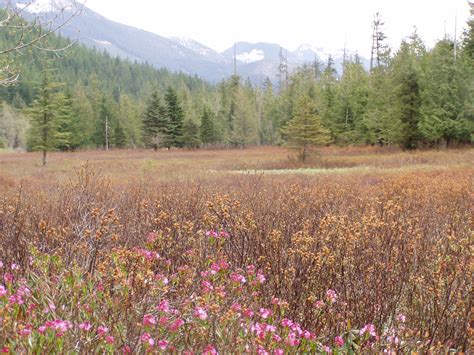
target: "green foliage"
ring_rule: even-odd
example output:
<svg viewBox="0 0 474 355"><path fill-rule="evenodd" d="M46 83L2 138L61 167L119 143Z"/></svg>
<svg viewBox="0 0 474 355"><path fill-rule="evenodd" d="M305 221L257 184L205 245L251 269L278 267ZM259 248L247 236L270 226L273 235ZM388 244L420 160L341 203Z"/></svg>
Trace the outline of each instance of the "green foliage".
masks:
<svg viewBox="0 0 474 355"><path fill-rule="evenodd" d="M472 124L465 116L465 106L466 100L470 100L468 87L469 83L463 69L463 61L454 59L453 44L450 40L443 40L436 45L432 52L427 55L427 61L425 67L422 94L421 118L419 124L419 128L427 142L433 144L450 145L461 142L469 142L472 131Z"/></svg>
<svg viewBox="0 0 474 355"><path fill-rule="evenodd" d="M43 151L43 165L46 165L47 151L53 151L65 144L67 137L67 132L62 131L66 118L60 114L59 105L60 100L58 96L59 83L53 82L51 70L45 68L43 71L43 77L40 86L39 93L28 112L31 118L31 127L28 144L29 148L34 151Z"/></svg>
<svg viewBox="0 0 474 355"><path fill-rule="evenodd" d="M175 90L171 87L168 87L165 96L166 117L168 124L169 139L168 147L172 146L177 147L183 147L185 143L183 139L183 124L185 115L180 101Z"/></svg>
<svg viewBox="0 0 474 355"><path fill-rule="evenodd" d="M201 144L199 125L191 119L188 119L184 122L183 127L183 134L182 141L184 142L184 146L190 148L194 149L199 147Z"/></svg>
<svg viewBox="0 0 474 355"><path fill-rule="evenodd" d="M329 144L331 141L330 132L322 126L320 118L316 111L317 111L310 94L307 94L302 96L299 102L294 116L284 129L283 133L287 140L287 145L291 148L300 150L300 158L303 162L307 157L311 147Z"/></svg>
<svg viewBox="0 0 474 355"><path fill-rule="evenodd" d="M156 150L160 147L169 146L171 141L171 133L169 130L169 119L165 107L161 105L161 100L157 91L154 91L151 96L149 103L145 111L145 115L143 119L143 139L147 147L152 147Z"/></svg>
<svg viewBox="0 0 474 355"><path fill-rule="evenodd" d="M78 45L58 54L41 51L33 48L14 58L14 68L22 75L16 85L0 86L0 99L13 108L6 116L8 130L12 129L11 119L19 109L39 107L35 99L41 95L41 89L35 84L43 79L43 62L46 57L55 72L56 79L62 83L54 89L54 140L46 150L70 150L105 147L107 138L110 147L123 148L198 147L218 144L239 147L263 144L284 144L289 138L284 134L289 122L300 114L301 93L308 95L324 129L328 130L332 142L340 145L361 144L400 145L409 150L424 145L454 145L472 142L474 135L474 99L473 18L469 20L456 58L454 58L453 44L446 40L439 42L432 51L427 51L416 33L407 39L393 57L387 45L382 22L377 16L378 23L374 51L374 66L370 72L366 72L358 56L345 59L342 76L336 72L333 59L329 57L326 65L316 61L284 74L283 86L276 90L268 79L262 87L255 86L235 75L217 85L211 85L198 78L156 69L146 64L131 63ZM25 147L24 130L26 126L19 123L21 133L12 141L12 134L0 131L4 146L19 148ZM44 40L43 47L61 48L69 45L69 41L53 35ZM0 46L7 48L13 46L15 29L0 32ZM32 124L29 147L39 149L37 126ZM10 57L0 58L5 63L13 61Z"/></svg>
<svg viewBox="0 0 474 355"><path fill-rule="evenodd" d="M201 117L200 135L200 139L203 144L207 145L212 144L217 142L218 140L215 124L215 116L208 106L204 106Z"/></svg>

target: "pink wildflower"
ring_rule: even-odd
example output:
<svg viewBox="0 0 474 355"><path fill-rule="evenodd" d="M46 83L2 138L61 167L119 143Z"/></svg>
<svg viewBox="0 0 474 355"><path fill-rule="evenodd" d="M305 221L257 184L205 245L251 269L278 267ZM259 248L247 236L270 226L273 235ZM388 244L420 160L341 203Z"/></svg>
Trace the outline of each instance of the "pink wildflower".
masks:
<svg viewBox="0 0 474 355"><path fill-rule="evenodd" d="M266 279L264 275L265 274L263 274L259 272L258 274L257 272L257 277L256 277L259 283L260 282L262 285L266 280Z"/></svg>
<svg viewBox="0 0 474 355"><path fill-rule="evenodd" d="M158 340L158 345L161 350L165 350L168 346L169 342L166 340L160 340L159 342Z"/></svg>
<svg viewBox="0 0 474 355"><path fill-rule="evenodd" d="M376 329L374 325L372 324L367 324L360 330L360 334L362 335L366 333L369 333L371 336L376 337Z"/></svg>
<svg viewBox="0 0 474 355"><path fill-rule="evenodd" d="M10 351L11 350L7 347L3 347L1 351L3 353L9 353Z"/></svg>
<svg viewBox="0 0 474 355"><path fill-rule="evenodd" d="M11 270L19 270L20 268L20 266L18 264L14 263L12 263L11 266Z"/></svg>
<svg viewBox="0 0 474 355"><path fill-rule="evenodd" d="M208 345L204 350L203 355L218 355L218 353L216 349L211 345Z"/></svg>
<svg viewBox="0 0 474 355"><path fill-rule="evenodd" d="M251 318L253 317L254 313L251 309L248 308L246 309L242 312L244 316L244 317Z"/></svg>
<svg viewBox="0 0 474 355"><path fill-rule="evenodd" d="M149 333L144 333L140 338L141 342L146 343L151 347L153 347L155 343L154 339L153 339Z"/></svg>
<svg viewBox="0 0 474 355"><path fill-rule="evenodd" d="M5 283L9 283L13 282L14 278L14 276L10 273L5 273L4 278Z"/></svg>
<svg viewBox="0 0 474 355"><path fill-rule="evenodd" d="M196 307L195 309L194 316L202 320L206 320L208 316L206 311L202 308L200 307Z"/></svg>
<svg viewBox="0 0 474 355"><path fill-rule="evenodd" d="M84 322L80 324L79 323L79 327L81 330L88 331L92 328L91 324L88 322Z"/></svg>
<svg viewBox="0 0 474 355"><path fill-rule="evenodd" d="M307 330L304 330L303 333L303 337L308 340L312 339L313 338L313 334Z"/></svg>
<svg viewBox="0 0 474 355"><path fill-rule="evenodd" d="M0 284L0 297L3 297L7 295L7 290L4 286Z"/></svg>
<svg viewBox="0 0 474 355"><path fill-rule="evenodd" d="M156 319L152 314L145 314L143 320L143 325L146 326L153 326L157 324Z"/></svg>
<svg viewBox="0 0 474 355"><path fill-rule="evenodd" d="M27 325L27 326L19 331L19 334L24 337L26 337L30 335L32 330L31 331L32 327L29 325Z"/></svg>
<svg viewBox="0 0 474 355"><path fill-rule="evenodd" d="M219 267L223 270L227 270L229 268L229 264L224 260L220 260L219 263Z"/></svg>
<svg viewBox="0 0 474 355"><path fill-rule="evenodd" d="M406 316L402 314L398 314L400 315L397 315L397 320L402 323L405 323L406 321Z"/></svg>
<svg viewBox="0 0 474 355"><path fill-rule="evenodd" d="M233 272L230 276L231 280L235 282L244 283L246 283L246 278L242 275L238 273Z"/></svg>
<svg viewBox="0 0 474 355"><path fill-rule="evenodd" d="M20 305L24 304L24 302L23 298L19 295L13 295L8 298L10 304L16 304Z"/></svg>
<svg viewBox="0 0 474 355"><path fill-rule="evenodd" d="M338 296L336 292L337 291L335 291L331 289L329 289L328 291L327 289L326 295L329 299L332 302L330 303L335 303L337 300Z"/></svg>
<svg viewBox="0 0 474 355"><path fill-rule="evenodd" d="M232 303L231 310L235 312L239 312L241 309L242 308L240 304L236 303L234 303L233 305Z"/></svg>
<svg viewBox="0 0 474 355"><path fill-rule="evenodd" d="M270 316L271 312L269 309L261 308L260 309L260 314L263 319L267 319Z"/></svg>
<svg viewBox="0 0 474 355"><path fill-rule="evenodd" d="M339 347L342 347L345 343L344 339L340 336L336 336L334 340L335 344Z"/></svg>
<svg viewBox="0 0 474 355"><path fill-rule="evenodd" d="M273 353L273 355L284 355L284 351L281 349L275 349Z"/></svg>
<svg viewBox="0 0 474 355"><path fill-rule="evenodd" d="M158 306L157 307L158 310L163 312L168 313L170 312L169 302L166 300L162 300Z"/></svg>
<svg viewBox="0 0 474 355"><path fill-rule="evenodd" d="M179 329L179 328L185 324L185 322L181 319L177 319L170 325L169 329L172 331L175 331Z"/></svg>
<svg viewBox="0 0 474 355"><path fill-rule="evenodd" d="M320 309L324 307L324 302L320 300L319 300L315 302L315 307L318 309Z"/></svg>
<svg viewBox="0 0 474 355"><path fill-rule="evenodd" d="M166 326L168 324L169 320L169 318L167 317L160 317L159 321L158 322L160 326Z"/></svg>
<svg viewBox="0 0 474 355"><path fill-rule="evenodd" d="M296 334L294 332L290 332L288 335L287 342L290 346L298 346L300 342L297 338Z"/></svg>
<svg viewBox="0 0 474 355"><path fill-rule="evenodd" d="M109 332L109 328L108 328L104 326L100 326L97 328L97 332L99 336L99 337L103 337Z"/></svg>
<svg viewBox="0 0 474 355"><path fill-rule="evenodd" d="M213 289L214 288L210 282L205 280L201 282L201 286L202 286L204 292L206 293L210 293Z"/></svg>
<svg viewBox="0 0 474 355"><path fill-rule="evenodd" d="M47 327L45 325L41 325L43 326L38 327L38 331L41 335L42 334L46 331Z"/></svg>
<svg viewBox="0 0 474 355"><path fill-rule="evenodd" d="M115 340L116 339L112 336L110 335L106 337L105 340L107 344L113 344Z"/></svg>

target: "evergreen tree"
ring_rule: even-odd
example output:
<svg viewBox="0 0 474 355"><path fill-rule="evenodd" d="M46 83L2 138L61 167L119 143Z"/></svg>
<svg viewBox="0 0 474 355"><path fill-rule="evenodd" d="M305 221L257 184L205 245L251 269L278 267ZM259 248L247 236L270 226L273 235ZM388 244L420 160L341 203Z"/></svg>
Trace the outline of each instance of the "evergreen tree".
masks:
<svg viewBox="0 0 474 355"><path fill-rule="evenodd" d="M56 105L58 110L57 115L58 123L56 148L62 151L66 151L76 149L79 145L80 138L76 136L81 134L78 129L77 124L77 116L73 106L73 100L70 92L62 93L57 96L57 103Z"/></svg>
<svg viewBox="0 0 474 355"><path fill-rule="evenodd" d="M118 120L115 125L113 137L113 142L115 147L120 148L125 148L126 146L126 137L123 129L121 124Z"/></svg>
<svg viewBox="0 0 474 355"><path fill-rule="evenodd" d="M182 147L184 145L183 138L183 130L184 112L179 99L176 92L172 87L168 87L165 95L166 111L166 116L168 120L169 124L168 129L170 137L170 146L178 147Z"/></svg>
<svg viewBox="0 0 474 355"><path fill-rule="evenodd" d="M416 149L422 136L418 128L420 118L421 94L420 81L421 69L419 64L425 54L424 47L416 32L410 37L410 43L403 41L401 45L400 49L394 58L392 66L392 86L394 90L393 111L393 119L400 121L399 141L403 148L408 149Z"/></svg>
<svg viewBox="0 0 474 355"><path fill-rule="evenodd" d="M331 130L335 142L339 144L344 144L363 143L366 135L365 127L363 121L367 111L369 88L369 78L367 73L361 63L356 61L354 62L346 62L344 73L336 88L336 94L333 112L333 120L327 125Z"/></svg>
<svg viewBox="0 0 474 355"><path fill-rule="evenodd" d="M96 147L110 147L112 140L113 130L111 129L114 118L111 111L111 105L109 100L103 95L99 105L98 114L95 124L95 130L93 136L93 142Z"/></svg>
<svg viewBox="0 0 474 355"><path fill-rule="evenodd" d="M167 116L166 108L161 105L160 95L155 90L152 94L143 119L143 139L146 147L153 147L155 151L160 147L170 147L172 139L170 128L170 122Z"/></svg>
<svg viewBox="0 0 474 355"><path fill-rule="evenodd" d="M235 110L232 117L232 125L229 137L229 141L233 146L243 148L249 145L254 145L259 143L259 131L255 105L256 105L254 93L250 86L248 85L245 87L240 87L238 88L235 100Z"/></svg>
<svg viewBox="0 0 474 355"><path fill-rule="evenodd" d="M185 121L183 125L183 138L184 146L190 148L194 149L199 147L201 143L199 127L197 123L190 119L185 120Z"/></svg>
<svg viewBox="0 0 474 355"><path fill-rule="evenodd" d="M463 46L463 51L466 57L469 58L474 64L474 1L469 1L470 10L471 16L469 20L468 19L467 27L464 33Z"/></svg>
<svg viewBox="0 0 474 355"><path fill-rule="evenodd" d="M141 114L144 110L138 103L134 103L130 96L126 94L121 94L119 100L118 118L118 122L122 128L125 136L125 146L132 148L136 148L136 147L141 145L142 141L141 137L142 133L142 125Z"/></svg>
<svg viewBox="0 0 474 355"><path fill-rule="evenodd" d="M473 126L465 114L466 102L470 97L468 86L469 77L466 77L463 68L464 62L454 60L454 43L446 39L437 43L435 47L428 56L425 66L422 94L422 101L421 116L419 124L419 129L428 143L443 146L448 146L461 142L470 142L471 136Z"/></svg>
<svg viewBox="0 0 474 355"><path fill-rule="evenodd" d="M200 136L201 142L205 145L209 145L214 143L217 141L215 124L214 123L214 116L209 108L210 107L205 106L202 112L201 119Z"/></svg>
<svg viewBox="0 0 474 355"><path fill-rule="evenodd" d="M54 82L53 83L51 70L44 68L42 81L37 95L32 107L28 110L31 118L31 128L29 134L29 146L32 151L42 151L42 159L43 167L47 162L47 152L56 150L58 140L59 124L56 97L59 84Z"/></svg>
<svg viewBox="0 0 474 355"><path fill-rule="evenodd" d="M295 115L289 123L284 127L283 132L288 147L300 150L299 157L303 162L307 157L311 148L317 146L329 144L331 141L329 130L323 127L320 117L318 116L316 106L311 98L311 94L307 94L302 96L296 110Z"/></svg>

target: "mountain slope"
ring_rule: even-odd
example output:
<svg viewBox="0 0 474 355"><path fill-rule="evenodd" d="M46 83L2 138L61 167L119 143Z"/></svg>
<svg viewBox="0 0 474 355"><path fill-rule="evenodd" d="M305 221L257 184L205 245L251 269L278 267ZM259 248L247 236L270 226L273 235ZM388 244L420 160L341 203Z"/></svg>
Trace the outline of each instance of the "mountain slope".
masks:
<svg viewBox="0 0 474 355"><path fill-rule="evenodd" d="M146 31L112 21L84 6L82 13L61 29L60 34L87 46L110 54L142 63L148 63L157 68L163 68L191 75L197 75L204 79L214 82L219 81L232 75L234 68L234 46L220 53L192 39L184 38L168 38ZM276 82L280 57L280 52L287 58L289 69L305 63L312 62L316 59L325 62L327 58L327 51L308 45L303 45L293 52L286 50L278 44L261 42L257 43L239 42L235 44L238 73L241 77L248 78L255 83L261 83L266 77ZM72 0L34 0L32 4L25 9L25 13L29 12L32 16L51 17L52 13L65 9L67 14ZM343 60L342 52L339 50L332 53L336 64L336 69L340 72ZM24 7L30 0L15 0L17 7ZM61 17L55 20L60 21Z"/></svg>

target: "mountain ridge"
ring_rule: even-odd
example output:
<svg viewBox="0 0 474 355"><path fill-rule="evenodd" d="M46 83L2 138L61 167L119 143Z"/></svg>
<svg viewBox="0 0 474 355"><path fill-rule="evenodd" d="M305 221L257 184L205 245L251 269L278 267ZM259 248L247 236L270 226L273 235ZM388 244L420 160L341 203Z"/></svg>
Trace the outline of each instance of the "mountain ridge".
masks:
<svg viewBox="0 0 474 355"><path fill-rule="evenodd" d="M191 38L181 37L165 37L155 33L113 21L83 5L82 13L75 17L59 31L61 35L83 44L101 51L105 51L112 55L143 63L147 63L157 68L164 68L174 71L197 76L212 82L217 82L232 75L234 71L234 48L237 61L237 69L240 76L248 78L255 84L261 84L267 77L276 82L281 53L287 62L290 69L313 61L326 62L329 55L324 48L302 43L295 51L290 51L276 43L240 41L226 50L219 52ZM57 12L61 9L67 11L72 0L35 0L25 9L33 16L48 16L52 9ZM332 54L337 72L341 71L343 59L342 50L335 50ZM22 0L14 0L15 5L20 8L30 1Z"/></svg>

